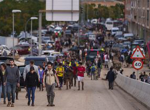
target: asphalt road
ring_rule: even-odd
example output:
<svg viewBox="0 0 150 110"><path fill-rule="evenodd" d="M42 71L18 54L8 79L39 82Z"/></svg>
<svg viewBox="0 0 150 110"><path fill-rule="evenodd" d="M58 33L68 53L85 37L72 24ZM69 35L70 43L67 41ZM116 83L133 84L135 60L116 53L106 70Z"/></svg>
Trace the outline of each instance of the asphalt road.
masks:
<svg viewBox="0 0 150 110"><path fill-rule="evenodd" d="M15 106L14 108L9 108L2 104L2 101L0 104L0 110L43 110L47 110L51 109L56 110L148 110L134 99L120 89L115 85L114 90L108 90L107 83L107 81L99 79L100 80L92 80L91 82L90 78L86 77L85 78L85 90L83 91L78 91L77 88L74 87L70 90L65 90L65 87L63 87L63 89L61 91L56 89L55 105L57 105L53 108L51 108L46 106L47 104L46 93L45 91L41 92L37 90L36 93L35 107L33 107L27 106L27 99L25 99L25 94L26 94L25 90L21 91L19 95L19 100L16 101ZM102 70L103 76L108 72L106 70Z"/></svg>

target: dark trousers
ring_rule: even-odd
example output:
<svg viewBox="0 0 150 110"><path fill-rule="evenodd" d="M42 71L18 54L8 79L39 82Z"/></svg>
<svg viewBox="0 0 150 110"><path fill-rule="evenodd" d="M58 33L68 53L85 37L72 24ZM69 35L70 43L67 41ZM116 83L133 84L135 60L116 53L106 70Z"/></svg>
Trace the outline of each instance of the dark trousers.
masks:
<svg viewBox="0 0 150 110"><path fill-rule="evenodd" d="M7 82L6 87L7 85L7 90L8 102L10 102L11 101L11 97L12 95L12 103L16 102L15 101L15 95L16 87L16 83L11 83Z"/></svg>
<svg viewBox="0 0 150 110"><path fill-rule="evenodd" d="M62 87L63 81L63 77L58 77L60 85L60 87Z"/></svg>
<svg viewBox="0 0 150 110"><path fill-rule="evenodd" d="M77 75L73 75L72 81L72 85L73 83L75 87L76 85Z"/></svg>
<svg viewBox="0 0 150 110"><path fill-rule="evenodd" d="M6 86L2 85L2 90L4 101L6 101Z"/></svg>
<svg viewBox="0 0 150 110"><path fill-rule="evenodd" d="M36 87L28 87L27 90L28 96L28 100L30 103L31 95L30 97L30 92L32 92L32 104L34 104L35 97L35 93Z"/></svg>
<svg viewBox="0 0 150 110"><path fill-rule="evenodd" d="M115 82L110 82L109 80L109 89L113 89L113 83Z"/></svg>

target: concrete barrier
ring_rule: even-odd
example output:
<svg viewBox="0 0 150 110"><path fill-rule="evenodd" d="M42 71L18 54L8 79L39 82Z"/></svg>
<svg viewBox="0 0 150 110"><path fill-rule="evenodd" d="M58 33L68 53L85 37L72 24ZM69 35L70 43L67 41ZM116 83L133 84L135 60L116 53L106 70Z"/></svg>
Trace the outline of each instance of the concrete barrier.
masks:
<svg viewBox="0 0 150 110"><path fill-rule="evenodd" d="M118 73L117 77L115 81L119 87L120 87L125 91L135 98L143 104L149 108L150 108L150 84L145 83L137 80L132 79L123 75L119 73Z"/></svg>

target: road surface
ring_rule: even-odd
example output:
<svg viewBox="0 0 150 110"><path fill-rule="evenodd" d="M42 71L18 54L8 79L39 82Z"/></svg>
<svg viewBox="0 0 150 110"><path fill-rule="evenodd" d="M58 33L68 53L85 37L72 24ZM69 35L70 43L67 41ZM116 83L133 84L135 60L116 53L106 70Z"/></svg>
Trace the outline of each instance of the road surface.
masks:
<svg viewBox="0 0 150 110"><path fill-rule="evenodd" d="M0 110L51 110L49 109L56 110L148 110L134 99L120 89L116 86L115 85L114 90L108 90L107 81L101 79L97 80L92 80L91 82L90 78L86 77L85 78L85 90L83 91L78 91L77 88L74 87L70 90L65 90L65 87L63 87L63 89L61 91L56 89L55 92L56 90L55 104L56 106L52 108L46 106L47 104L46 92L45 91L41 92L37 90L36 93L35 107L27 106L27 99L25 99L25 93L26 93L23 89L20 93L19 96L19 100L16 101L15 106L14 108L9 108L2 104L2 101L0 104ZM107 73L107 72L108 71L104 70L102 71L103 75Z"/></svg>

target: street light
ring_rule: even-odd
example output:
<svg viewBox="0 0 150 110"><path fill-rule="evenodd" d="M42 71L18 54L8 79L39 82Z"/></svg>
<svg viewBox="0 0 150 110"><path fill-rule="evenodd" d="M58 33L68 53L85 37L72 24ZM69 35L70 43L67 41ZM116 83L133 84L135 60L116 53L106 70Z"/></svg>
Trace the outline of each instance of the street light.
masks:
<svg viewBox="0 0 150 110"><path fill-rule="evenodd" d="M31 22L31 51L30 49L31 53L31 57L32 55L32 47L33 49L32 44L32 20L37 20L39 18L35 17L32 17L30 18Z"/></svg>
<svg viewBox="0 0 150 110"><path fill-rule="evenodd" d="M22 11L20 10L12 10L13 18L13 59L15 57L14 46L14 14L16 13L20 13Z"/></svg>

